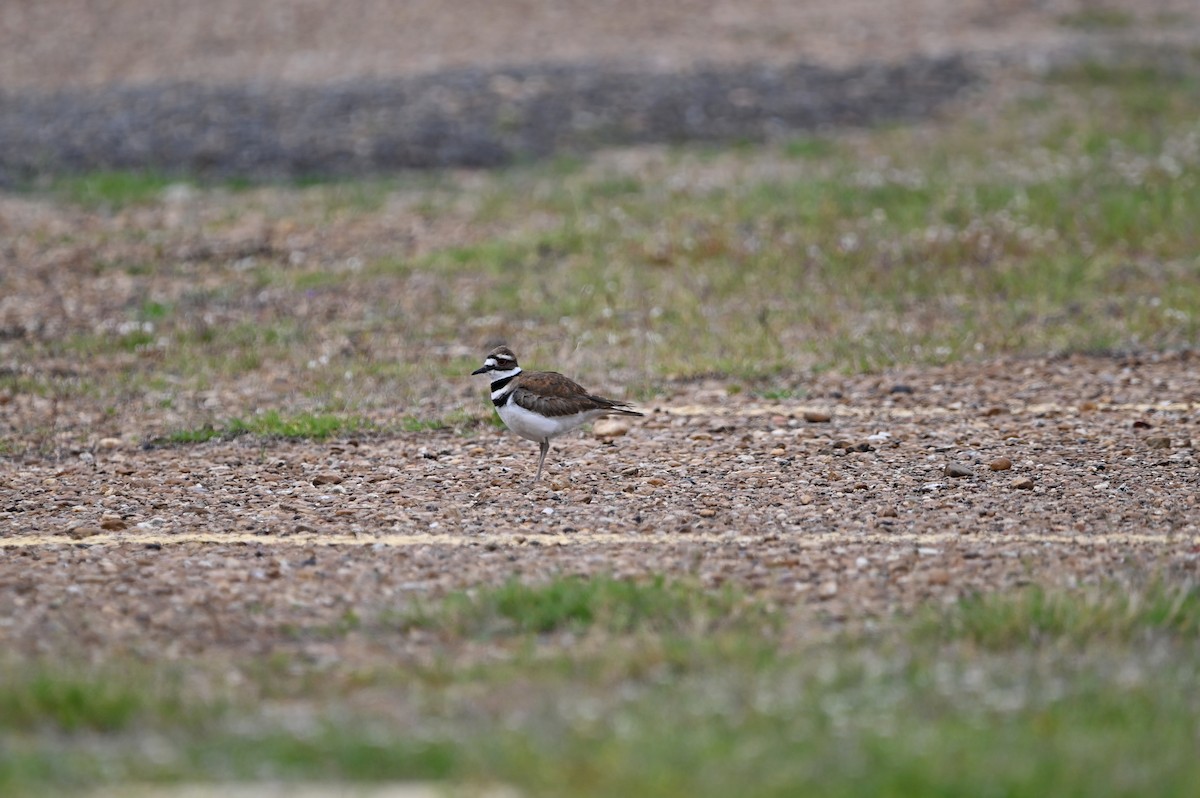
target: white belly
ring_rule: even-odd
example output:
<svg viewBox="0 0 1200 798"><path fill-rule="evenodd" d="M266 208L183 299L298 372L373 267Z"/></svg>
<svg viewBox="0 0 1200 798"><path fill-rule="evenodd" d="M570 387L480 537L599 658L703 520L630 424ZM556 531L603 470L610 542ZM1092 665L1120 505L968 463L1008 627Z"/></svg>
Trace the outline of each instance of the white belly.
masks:
<svg viewBox="0 0 1200 798"><path fill-rule="evenodd" d="M525 409L511 401L498 408L498 413L508 428L523 438L539 442L560 435L600 416L605 415L606 411L600 410L592 410L567 416L545 417Z"/></svg>

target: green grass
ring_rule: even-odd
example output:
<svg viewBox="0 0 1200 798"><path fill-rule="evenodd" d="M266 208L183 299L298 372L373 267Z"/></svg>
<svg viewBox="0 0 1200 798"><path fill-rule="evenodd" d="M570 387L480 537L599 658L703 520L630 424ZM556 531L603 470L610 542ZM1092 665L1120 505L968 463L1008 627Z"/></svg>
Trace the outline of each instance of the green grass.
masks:
<svg viewBox="0 0 1200 798"><path fill-rule="evenodd" d="M434 609L419 607L401 622L408 626L450 632L459 636L486 639L516 635L561 632L583 633L595 627L616 635L646 632L669 635L691 632L736 614L742 600L732 591L706 593L681 583L668 584L661 576L646 584L604 577L589 578L569 577L556 579L545 585L531 586L514 579L498 587L450 595Z"/></svg>
<svg viewBox="0 0 1200 798"><path fill-rule="evenodd" d="M134 205L144 205L160 200L165 189L174 184L191 182L152 171L99 171L80 176L63 176L55 179L50 190L70 202L92 209L115 211Z"/></svg>
<svg viewBox="0 0 1200 798"><path fill-rule="evenodd" d="M1120 9L1099 6L1085 9L1079 12L1062 16L1059 21L1065 26L1089 30L1117 30L1131 27L1135 21L1133 15Z"/></svg>
<svg viewBox="0 0 1200 798"><path fill-rule="evenodd" d="M203 443L215 439L226 439L247 435L269 438L291 440L325 440L332 437L352 435L375 431L377 426L365 418L325 413L306 413L284 414L274 408L245 418L234 418L218 427L208 424L200 427L181 430L170 433L157 443L163 444L182 445Z"/></svg>
<svg viewBox="0 0 1200 798"><path fill-rule="evenodd" d="M1067 594L1034 587L1013 595L982 595L969 598L945 613L934 613L926 619L927 631L935 637L968 642L990 649L1005 649L1051 641L1079 646L1105 641L1134 642L1145 636L1162 635L1200 640L1200 587L1170 587L1158 584L1137 592L1127 592L1111 588Z"/></svg>
<svg viewBox="0 0 1200 798"><path fill-rule="evenodd" d="M327 780L366 781L424 779L508 784L529 795L814 796L887 795L1190 795L1200 786L1200 763L1193 754L1200 724L1200 646L1194 585L1149 581L1143 587L996 594L886 622L872 633L824 633L808 618L688 582L562 577L536 585L513 582L370 619L351 613L336 625L288 630L288 639L331 641L352 633L384 642L422 639L436 656L372 665L309 665L289 655L237 664L238 679L227 679L230 664L108 664L98 671L75 664L0 668L0 787L6 795L43 794L124 781ZM155 755L144 755L149 734Z"/></svg>

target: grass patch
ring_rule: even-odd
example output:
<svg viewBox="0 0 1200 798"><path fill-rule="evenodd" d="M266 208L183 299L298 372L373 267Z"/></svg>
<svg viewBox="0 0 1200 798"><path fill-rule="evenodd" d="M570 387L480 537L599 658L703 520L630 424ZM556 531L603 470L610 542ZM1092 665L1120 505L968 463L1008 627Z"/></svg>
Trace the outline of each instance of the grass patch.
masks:
<svg viewBox="0 0 1200 798"><path fill-rule="evenodd" d="M78 176L67 176L56 178L50 188L51 193L63 197L66 201L94 210L115 211L131 206L149 204L161 200L164 191L171 185L189 182L179 178L152 171L98 171Z"/></svg>
<svg viewBox="0 0 1200 798"><path fill-rule="evenodd" d="M1111 588L1065 593L1035 587L1013 594L975 595L942 612L936 612L924 619L923 628L931 636L950 641L965 641L990 649L1005 649L1051 641L1079 646L1105 641L1134 642L1146 636L1169 636L1200 640L1200 589L1195 586L1167 586L1159 583L1137 592L1128 592Z"/></svg>
<svg viewBox="0 0 1200 798"><path fill-rule="evenodd" d="M179 674L167 668L147 668L135 665L91 670L58 663L44 663L36 667L8 665L0 669L0 734L13 732L65 734L112 733L153 726L158 727L188 722L200 722L202 716L217 713L213 706L200 713L192 697L186 697ZM130 674L130 666L137 676Z"/></svg>
<svg viewBox="0 0 1200 798"><path fill-rule="evenodd" d="M815 796L997 794L1188 795L1200 786L1194 743L1200 730L1200 664L1194 588L1164 583L1134 590L1036 591L967 601L907 620L893 618L872 634L812 634L803 620L691 583L564 577L539 585L508 584L431 602L405 625L348 614L330 628L292 630L292 641L337 640L353 631L383 642L423 639L436 655L411 663L306 665L295 657L241 663L237 680L218 680L194 662L190 678L180 678L179 666L107 667L100 673L63 667L8 669L0 694L0 785L9 796L127 781L442 779L458 783L505 783L528 795ZM154 731L154 757L144 755L149 731ZM464 640L479 648L464 658Z"/></svg>
<svg viewBox="0 0 1200 798"><path fill-rule="evenodd" d="M215 439L228 439L246 435L289 440L325 440L333 437L360 434L378 430L374 423L361 417L318 413L306 413L284 414L273 408L244 419L235 418L218 427L208 424L195 428L176 431L153 442L160 445L185 445L202 443Z"/></svg>
<svg viewBox="0 0 1200 798"><path fill-rule="evenodd" d="M708 593L682 583L669 583L660 576L646 583L602 576L592 578L562 577L541 585L530 585L514 579L497 587L450 595L435 607L419 607L401 621L407 627L435 630L461 637L484 638L559 632L584 633L594 628L613 634L648 632L663 634L691 633L736 615L745 600L730 590Z"/></svg>
<svg viewBox="0 0 1200 798"><path fill-rule="evenodd" d="M1118 30L1131 27L1135 21L1134 15L1121 9L1098 6L1087 8L1076 13L1064 15L1060 18L1061 24L1070 27L1093 31L1104 30Z"/></svg>

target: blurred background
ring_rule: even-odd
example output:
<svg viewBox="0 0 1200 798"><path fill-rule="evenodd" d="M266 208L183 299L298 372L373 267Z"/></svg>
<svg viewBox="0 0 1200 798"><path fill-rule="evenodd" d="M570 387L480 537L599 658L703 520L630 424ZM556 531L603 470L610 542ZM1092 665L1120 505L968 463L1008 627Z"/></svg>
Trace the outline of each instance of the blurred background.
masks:
<svg viewBox="0 0 1200 798"><path fill-rule="evenodd" d="M44 438L182 434L245 419L263 408L425 424L481 421L491 415L470 382L457 383L492 343L507 341L533 366L553 366L636 396L671 395L700 377L735 382L775 395L802 395L814 374L1031 354L1178 348L1196 340L1196 40L1200 15L1189 0L890 0L703 2L389 2L59 0L0 4L0 355L13 427Z"/></svg>
<svg viewBox="0 0 1200 798"><path fill-rule="evenodd" d="M144 168L242 177L331 175L430 166L492 166L561 151L627 143L758 140L805 128L923 116L956 94L983 64L997 60L1045 66L1096 43L1090 33L1117 30L1149 40L1186 40L1195 31L1186 0L1113 3L1090 0L910 0L837 2L643 2L632 0L597 2L416 2L292 0L140 3L129 0L56 0L6 3L0 11L0 180L12 184L53 169Z"/></svg>

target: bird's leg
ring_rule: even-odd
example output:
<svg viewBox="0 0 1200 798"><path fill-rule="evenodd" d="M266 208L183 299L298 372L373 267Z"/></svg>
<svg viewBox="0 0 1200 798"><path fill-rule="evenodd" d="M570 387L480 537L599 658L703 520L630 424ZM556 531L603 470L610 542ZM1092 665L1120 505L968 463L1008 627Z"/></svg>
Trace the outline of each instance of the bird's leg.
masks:
<svg viewBox="0 0 1200 798"><path fill-rule="evenodd" d="M535 482L539 481L541 476L545 459L549 449L549 439L544 439L539 442L540 453L537 474L535 477Z"/></svg>

